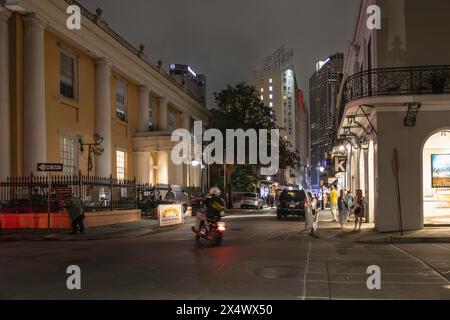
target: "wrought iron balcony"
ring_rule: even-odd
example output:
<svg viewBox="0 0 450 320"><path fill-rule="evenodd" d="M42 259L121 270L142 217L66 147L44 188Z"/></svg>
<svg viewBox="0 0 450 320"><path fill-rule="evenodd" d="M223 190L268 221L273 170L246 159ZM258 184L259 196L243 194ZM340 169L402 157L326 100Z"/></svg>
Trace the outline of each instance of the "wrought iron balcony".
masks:
<svg viewBox="0 0 450 320"><path fill-rule="evenodd" d="M347 79L344 85L342 102L344 106L349 102L362 98L378 96L391 96L412 95L437 94L450 93L450 65L444 66L421 66L413 67L391 68L374 69L355 74Z"/></svg>

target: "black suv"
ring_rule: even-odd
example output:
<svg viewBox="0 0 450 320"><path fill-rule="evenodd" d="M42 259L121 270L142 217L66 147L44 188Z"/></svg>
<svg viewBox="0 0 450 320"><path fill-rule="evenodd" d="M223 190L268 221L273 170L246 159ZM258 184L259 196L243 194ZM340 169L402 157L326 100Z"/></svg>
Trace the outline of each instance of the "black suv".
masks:
<svg viewBox="0 0 450 320"><path fill-rule="evenodd" d="M304 190L283 190L280 194L277 205L277 218L280 219L286 217L290 215L294 215L299 216L305 218L306 212L312 209L311 204L311 200L308 195Z"/></svg>

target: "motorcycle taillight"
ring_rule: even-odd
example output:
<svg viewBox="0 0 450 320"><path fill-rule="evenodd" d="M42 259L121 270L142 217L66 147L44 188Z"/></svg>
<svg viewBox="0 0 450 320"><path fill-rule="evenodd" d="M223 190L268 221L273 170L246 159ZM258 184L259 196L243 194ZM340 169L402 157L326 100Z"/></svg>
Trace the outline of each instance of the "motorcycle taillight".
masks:
<svg viewBox="0 0 450 320"><path fill-rule="evenodd" d="M225 232L226 230L226 224L223 222L218 222L217 225L217 231L220 232Z"/></svg>

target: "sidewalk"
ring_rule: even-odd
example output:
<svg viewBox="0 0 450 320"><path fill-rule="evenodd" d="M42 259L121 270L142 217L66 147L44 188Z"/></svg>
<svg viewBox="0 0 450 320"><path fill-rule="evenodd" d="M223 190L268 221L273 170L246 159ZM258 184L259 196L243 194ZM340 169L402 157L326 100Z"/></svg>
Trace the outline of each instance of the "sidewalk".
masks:
<svg viewBox="0 0 450 320"><path fill-rule="evenodd" d="M44 229L36 230L2 230L2 234L0 236L0 243L5 242L17 242L40 241L86 241L105 240L131 238L135 238L156 232L160 230L172 230L180 226L167 227L160 229L159 224L157 220L144 219L140 221L96 227L86 228L85 234L72 235L70 230L66 229L48 230ZM195 217L185 217L185 223L190 223L195 221Z"/></svg>
<svg viewBox="0 0 450 320"><path fill-rule="evenodd" d="M345 231L340 229L340 224L336 222L331 222L331 214L328 209L320 212L320 220L317 232L316 233L319 238L323 239L327 239L335 241L345 241L363 243L450 243L450 227L428 227L420 230L408 231L404 231L402 236L399 232L385 232L387 233L376 232L374 223L363 223L362 226L361 231L354 231L354 220L351 220L347 223Z"/></svg>

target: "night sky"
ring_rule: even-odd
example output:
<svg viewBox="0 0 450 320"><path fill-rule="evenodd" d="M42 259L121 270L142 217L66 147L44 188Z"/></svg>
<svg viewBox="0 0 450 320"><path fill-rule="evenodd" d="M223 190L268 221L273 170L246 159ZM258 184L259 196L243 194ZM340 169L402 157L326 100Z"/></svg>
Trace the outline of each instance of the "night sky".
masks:
<svg viewBox="0 0 450 320"><path fill-rule="evenodd" d="M81 0L79 1L93 12L99 5L103 10L103 17L115 31L137 47L142 42L145 46L145 51L154 64L161 59L165 68L172 63L190 64L197 73L206 74L208 83L208 106L213 106L212 93L220 90L228 84L235 84L242 81L251 83L253 70L262 69L263 58L282 45L294 49L296 72L300 87L304 90L308 100L308 80L314 70L314 65L317 60L324 59L335 52L345 50L352 33L358 0L167 0Z"/></svg>

